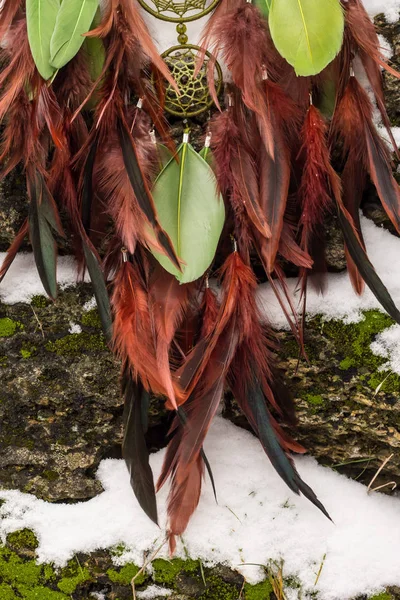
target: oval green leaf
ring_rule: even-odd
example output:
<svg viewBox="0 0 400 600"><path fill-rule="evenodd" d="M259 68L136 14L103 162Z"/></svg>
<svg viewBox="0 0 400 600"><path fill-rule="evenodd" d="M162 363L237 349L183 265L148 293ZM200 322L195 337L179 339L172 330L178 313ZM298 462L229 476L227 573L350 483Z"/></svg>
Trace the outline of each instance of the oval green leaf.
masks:
<svg viewBox="0 0 400 600"><path fill-rule="evenodd" d="M72 59L77 54L85 39L83 35L89 31L93 20L99 5L99 0L64 0L58 13L54 31L50 43L51 63L53 67L60 69Z"/></svg>
<svg viewBox="0 0 400 600"><path fill-rule="evenodd" d="M188 143L183 143L177 151L178 159L172 158L164 168L154 184L153 195L157 210L160 224L169 235L179 258L183 260L182 273L178 271L167 257L153 250L153 255L164 268L182 283L188 283L201 277L213 261L225 219L225 210L222 196L218 193L216 179L211 168Z"/></svg>
<svg viewBox="0 0 400 600"><path fill-rule="evenodd" d="M272 0L269 15L269 23L271 35L275 45L280 54L293 66L297 75L305 76L314 75L320 72L333 60L340 50L343 41L344 21L343 11L339 0Z"/></svg>
<svg viewBox="0 0 400 600"><path fill-rule="evenodd" d="M28 36L31 52L36 66L41 76L46 80L50 79L53 75L56 69L50 64L50 42L54 30L58 12L60 7L60 0L26 0L26 15Z"/></svg>

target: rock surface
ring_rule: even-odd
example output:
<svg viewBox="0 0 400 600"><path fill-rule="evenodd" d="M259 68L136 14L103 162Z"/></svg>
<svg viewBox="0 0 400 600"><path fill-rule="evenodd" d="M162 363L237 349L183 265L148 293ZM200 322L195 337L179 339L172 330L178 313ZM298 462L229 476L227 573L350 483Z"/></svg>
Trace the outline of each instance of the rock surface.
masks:
<svg viewBox="0 0 400 600"><path fill-rule="evenodd" d="M20 489L51 501L74 501L92 497L100 491L100 483L94 478L98 464L104 457L119 457L122 434L122 402L119 392L118 375L119 367L104 342L96 309L85 311L84 306L91 296L90 285L82 284L62 292L54 304L42 296L34 297L32 304L0 305L0 364L2 385L0 391L0 485ZM378 332L392 324L391 319L378 311L365 313L365 321L348 326L339 321L324 322L319 318L310 319L306 328L306 349L310 362L301 361L297 368L298 350L291 333L278 332L280 344L279 367L294 396L300 425L293 435L320 461L367 483L385 458L394 451L395 455L385 468L379 481L386 482L390 478L400 483L400 436L399 429L400 407L400 377L377 369L384 361L371 353L369 346ZM163 409L161 400L153 399L148 443L153 450L163 445L170 418ZM247 426L227 395L225 414L238 424Z"/></svg>

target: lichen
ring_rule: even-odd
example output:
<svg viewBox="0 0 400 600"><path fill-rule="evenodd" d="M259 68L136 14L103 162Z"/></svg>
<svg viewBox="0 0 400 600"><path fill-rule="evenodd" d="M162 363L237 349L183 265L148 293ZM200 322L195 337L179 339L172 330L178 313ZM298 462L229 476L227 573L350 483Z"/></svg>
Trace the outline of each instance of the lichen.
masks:
<svg viewBox="0 0 400 600"><path fill-rule="evenodd" d="M45 347L48 351L56 353L59 356L71 356L79 354L86 351L100 351L106 349L105 340L103 334L89 334L85 331L80 333L73 333L53 341L48 342Z"/></svg>
<svg viewBox="0 0 400 600"><path fill-rule="evenodd" d="M273 590L271 583L267 580L255 585L245 584L244 588L245 600L268 600Z"/></svg>
<svg viewBox="0 0 400 600"><path fill-rule="evenodd" d="M132 563L128 563L119 570L114 569L110 569L107 571L107 575L112 582L122 585L130 585L131 582L140 569ZM140 585L145 582L146 577L144 573L141 573L135 580L135 585Z"/></svg>
<svg viewBox="0 0 400 600"><path fill-rule="evenodd" d="M59 477L59 473L55 471L51 470L44 470L42 474L43 478L44 478L49 481L54 481L58 479Z"/></svg>
<svg viewBox="0 0 400 600"><path fill-rule="evenodd" d="M4 318L0 318L0 337L10 337L14 335L17 331L22 329L23 325L19 322L11 319L7 317L2 317Z"/></svg>

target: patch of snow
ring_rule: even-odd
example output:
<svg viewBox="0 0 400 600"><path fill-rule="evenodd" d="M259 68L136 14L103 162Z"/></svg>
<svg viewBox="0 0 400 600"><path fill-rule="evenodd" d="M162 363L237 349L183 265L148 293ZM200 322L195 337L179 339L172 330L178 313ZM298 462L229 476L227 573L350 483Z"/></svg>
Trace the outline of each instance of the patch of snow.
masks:
<svg viewBox="0 0 400 600"><path fill-rule="evenodd" d="M384 14L388 22L392 23L396 22L399 18L400 6L399 0L363 0L363 4L371 17L373 17L381 13Z"/></svg>
<svg viewBox="0 0 400 600"><path fill-rule="evenodd" d="M375 340L370 347L372 351L375 355L389 359L385 364L381 366L381 370L391 371L400 375L400 325L396 324L378 334Z"/></svg>
<svg viewBox="0 0 400 600"><path fill-rule="evenodd" d="M378 35L380 46L382 53L382 54L387 60L391 58L393 55L393 48L389 41L383 36L382 35Z"/></svg>
<svg viewBox="0 0 400 600"><path fill-rule="evenodd" d="M157 597L163 597L161 596L167 597L171 595L172 591L168 589L155 585L149 585L145 590L136 592L136 596L140 599L145 600L150 600Z"/></svg>
<svg viewBox="0 0 400 600"><path fill-rule="evenodd" d="M36 269L34 258L32 253L20 253L16 257L8 272L0 286L0 298L4 303L13 304L20 302L30 302L33 296L45 293ZM77 281L77 277L74 258L68 256L58 257L57 270L57 279L59 286L63 289L71 285L75 285ZM0 253L0 265L5 257L5 253Z"/></svg>
<svg viewBox="0 0 400 600"><path fill-rule="evenodd" d="M70 322L69 333L72 334L81 333L82 331L82 329L80 325L76 323Z"/></svg>
<svg viewBox="0 0 400 600"><path fill-rule="evenodd" d="M307 457L295 458L296 465L302 477L312 487L331 515L334 523L330 522L306 499L292 494L273 469L255 437L217 416L206 440L205 449L213 469L219 504L215 503L211 483L206 480L198 508L184 536L185 547L191 557L202 560L204 564L225 563L240 571L253 584L262 578L262 569L249 563L266 564L270 560L284 560L284 574L298 577L305 592L318 592L321 600L345 600L361 594L371 594L387 585L400 585L400 499L376 493L368 495L364 486L317 464L314 459ZM159 547L164 535L142 512L130 488L128 472L122 460L109 459L101 462L97 473L105 491L89 501L75 504L52 504L18 491L0 491L0 496L5 502L0 508L0 534L4 537L10 532L26 527L35 531L39 541L38 560L62 565L76 553L87 552L122 544L129 549L123 558L142 564L144 553ZM165 527L167 488L157 495L161 527ZM156 477L160 471L165 449L151 456L151 464ZM324 555L326 556L318 584L314 583ZM178 543L178 555L185 557L183 546ZM165 545L159 556L168 557L168 551Z"/></svg>
<svg viewBox="0 0 400 600"><path fill-rule="evenodd" d="M334 319L342 319L347 323L361 321L363 310L376 309L382 310L380 304L370 290L366 288L362 296L357 296L353 289L347 272L335 274L328 274L326 281L326 291L324 295L320 295L309 286L307 294L307 313L310 317L321 313L327 320ZM377 272L391 294L395 304L400 307L400 239L394 236L384 229L376 226L373 222L362 216L361 219L362 229L369 257ZM284 329L288 327L284 314L273 292L268 284L261 284L258 290L258 297L259 305L264 316L274 327ZM287 279L288 287L291 294L295 299L299 300L299 294L296 279Z"/></svg>
<svg viewBox="0 0 400 600"><path fill-rule="evenodd" d="M83 310L86 312L90 311L91 310L97 306L95 296L92 296L92 298L86 302L83 306Z"/></svg>

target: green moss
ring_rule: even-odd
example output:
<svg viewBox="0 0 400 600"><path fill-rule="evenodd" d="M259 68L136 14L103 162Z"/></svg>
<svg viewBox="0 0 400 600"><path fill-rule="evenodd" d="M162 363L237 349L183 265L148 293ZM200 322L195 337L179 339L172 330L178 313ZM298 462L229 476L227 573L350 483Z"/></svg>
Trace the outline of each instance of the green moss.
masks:
<svg viewBox="0 0 400 600"><path fill-rule="evenodd" d="M237 600L238 596L238 590L236 587L225 582L216 577L212 577L207 579L207 589L204 594L200 595L201 600Z"/></svg>
<svg viewBox="0 0 400 600"><path fill-rule="evenodd" d="M119 571L114 569L110 569L107 571L107 575L112 582L122 585L129 585L133 579L140 569L132 563L128 563L122 567ZM140 585L145 582L146 577L144 573L143 573L137 577L135 581L135 585Z"/></svg>
<svg viewBox="0 0 400 600"><path fill-rule="evenodd" d="M55 573L54 569L51 565L47 564L43 566L43 576L45 581L50 581L54 579L55 577Z"/></svg>
<svg viewBox="0 0 400 600"><path fill-rule="evenodd" d="M369 600L392 600L392 595L386 592L382 592L380 593L375 595L369 598Z"/></svg>
<svg viewBox="0 0 400 600"><path fill-rule="evenodd" d="M33 345L30 343L26 343L28 344L23 344L21 348L20 353L23 359L25 359L29 358L36 352L37 348Z"/></svg>
<svg viewBox="0 0 400 600"><path fill-rule="evenodd" d="M377 594L376 594L369 598L368 600L392 600L392 595L385 591L382 592Z"/></svg>
<svg viewBox="0 0 400 600"><path fill-rule="evenodd" d="M101 322L99 314L99 313L96 307L82 314L81 323L85 326L91 327L99 329L101 328Z"/></svg>
<svg viewBox="0 0 400 600"><path fill-rule="evenodd" d="M379 371L379 367L386 362L384 358L374 355L370 349L370 345L378 333L391 326L394 322L388 315L374 310L364 312L364 319L357 323L347 324L342 321L323 321L318 317L322 332L333 340L344 357L338 368L345 370L355 366L359 370L364 367L372 376L366 382L374 391L383 380L384 382L380 389L385 392L398 392L400 388L400 376L383 371Z"/></svg>
<svg viewBox="0 0 400 600"><path fill-rule="evenodd" d="M41 295L36 295L32 297L31 301L31 305L35 308L45 308L49 303L49 301L45 296Z"/></svg>
<svg viewBox="0 0 400 600"><path fill-rule="evenodd" d="M322 396L320 395L306 394L304 397L308 403L314 406L319 406L324 404L324 400Z"/></svg>
<svg viewBox="0 0 400 600"><path fill-rule="evenodd" d="M57 583L57 587L63 592L70 595L74 592L79 585L91 579L90 571L86 568L81 568L78 573L74 576L64 577Z"/></svg>
<svg viewBox="0 0 400 600"><path fill-rule="evenodd" d="M60 356L67 355L76 355L86 351L100 351L106 349L104 337L102 334L89 334L85 332L77 333L71 334L46 344L46 350L53 352Z"/></svg>
<svg viewBox="0 0 400 600"><path fill-rule="evenodd" d="M152 563L154 572L153 576L155 583L165 584L168 586L172 586L175 582L177 575L182 572L193 573L197 572L199 565L198 561L190 560L192 559L184 560L177 558L170 561L162 559L155 559Z"/></svg>
<svg viewBox="0 0 400 600"><path fill-rule="evenodd" d="M273 590L270 582L267 580L255 585L245 584L244 588L245 598L247 600L268 600Z"/></svg>
<svg viewBox="0 0 400 600"><path fill-rule="evenodd" d="M7 537L7 544L17 551L20 550L35 550L38 546L38 541L35 535L31 530L27 529L22 529L9 534Z"/></svg>
<svg viewBox="0 0 400 600"><path fill-rule="evenodd" d="M60 592L57 592L43 586L37 586L33 588L28 588L24 586L17 586L18 592L19 592L24 600L68 600L69 597Z"/></svg>
<svg viewBox="0 0 400 600"><path fill-rule="evenodd" d="M347 357L341 361L339 365L339 368L342 370L347 370L356 365L354 358L348 357Z"/></svg>
<svg viewBox="0 0 400 600"><path fill-rule="evenodd" d="M10 337L14 335L17 331L23 328L22 324L7 317L3 317L5 318L0 318L0 337Z"/></svg>
<svg viewBox="0 0 400 600"><path fill-rule="evenodd" d="M0 596L1 600L17 600L17 596L15 596L14 592L10 587L9 585L5 584L0 584Z"/></svg>
<svg viewBox="0 0 400 600"><path fill-rule="evenodd" d="M23 561L19 556L5 548L1 548L0 551L0 580L7 582L15 586L23 585L32 588L39 584L43 568L41 565L37 565L34 561Z"/></svg>

